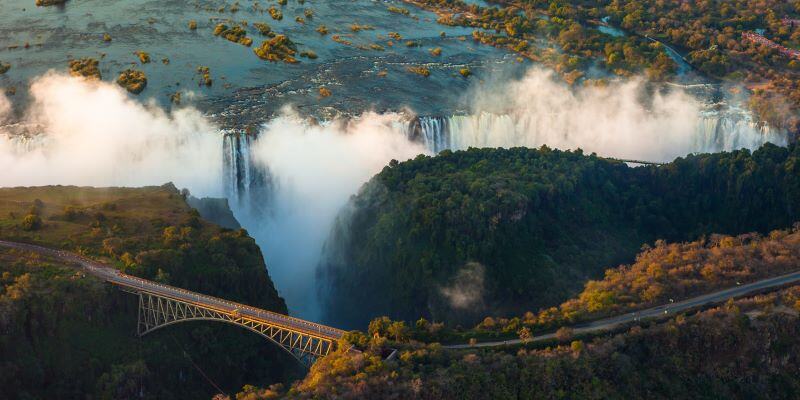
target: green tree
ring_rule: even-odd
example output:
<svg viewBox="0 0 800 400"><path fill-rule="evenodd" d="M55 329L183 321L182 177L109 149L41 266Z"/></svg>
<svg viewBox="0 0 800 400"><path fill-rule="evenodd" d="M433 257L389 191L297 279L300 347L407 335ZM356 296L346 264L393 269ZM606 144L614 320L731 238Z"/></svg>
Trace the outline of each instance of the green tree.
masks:
<svg viewBox="0 0 800 400"><path fill-rule="evenodd" d="M392 338L396 341L400 342L408 340L409 331L404 322L402 321L393 321L389 326L386 331L387 335Z"/></svg>
<svg viewBox="0 0 800 400"><path fill-rule="evenodd" d="M374 319L370 322L368 328L368 332L371 337L386 337L389 327L393 324L390 318L386 316L382 316Z"/></svg>

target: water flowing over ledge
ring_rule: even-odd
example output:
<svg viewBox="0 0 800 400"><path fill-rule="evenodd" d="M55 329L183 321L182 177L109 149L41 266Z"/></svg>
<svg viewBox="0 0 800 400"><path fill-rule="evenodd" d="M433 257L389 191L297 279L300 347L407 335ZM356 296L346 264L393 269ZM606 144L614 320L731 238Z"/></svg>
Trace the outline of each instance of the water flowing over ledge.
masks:
<svg viewBox="0 0 800 400"><path fill-rule="evenodd" d="M309 297L318 283L315 274L330 229L350 196L392 159L405 160L422 153L432 155L446 149L477 147L531 147L578 148L604 156L651 161L668 161L691 152L710 152L757 147L767 142L785 145L787 135L754 122L750 115L713 96L691 96L684 87L662 95L644 90L641 82L623 82L604 88L569 88L554 82L546 71L532 71L523 80L477 88L473 100L465 102L474 113L449 116L417 116L400 113L363 113L355 117L313 122L290 109L271 119L256 134L237 131L193 107L165 110L129 99L117 86L49 74L34 83L35 105L24 121L13 121L7 113L0 118L11 123L0 128L0 186L64 184L94 186L129 186L160 185L170 181L200 197L226 197L239 223L246 228L262 247L270 273L293 314L313 319L319 314L316 300Z"/></svg>
<svg viewBox="0 0 800 400"><path fill-rule="evenodd" d="M264 165L256 162L251 151L252 143L255 139L250 135L228 131L223 131L223 174L225 193L232 205L247 214L262 214L266 212L272 190L272 181L271 176Z"/></svg>
<svg viewBox="0 0 800 400"><path fill-rule="evenodd" d="M475 115L464 115L447 117L425 116L415 117L409 122L406 135L409 139L419 141L432 153L437 153L443 150L462 150L471 147L537 147L544 145L561 148L574 148L590 146L597 141L569 130L569 126L558 126L558 117L546 116L542 119L526 115L515 116L482 113ZM722 113L703 112L684 143L685 153L676 154L671 157L683 154L728 151L744 148L755 149L768 142L783 146L787 144L786 132L777 131L764 124L756 123L747 113L734 111ZM602 154L606 155L640 156L635 154ZM671 161L662 158L653 161ZM595 139L603 140L602 136ZM613 131L606 134L613 135Z"/></svg>
<svg viewBox="0 0 800 400"><path fill-rule="evenodd" d="M649 138L642 132L641 142L652 140L649 154L636 153L637 146L625 146L608 150L598 149L616 143L605 136L613 136L614 132L592 136L575 132L569 124L559 125L564 116L548 115L543 117L521 114L496 114L484 112L472 115L436 116L399 116L391 124L391 129L397 134L422 145L428 154L436 154L444 150L462 150L472 147L539 147L543 145L567 149L583 148L606 156L634 158L660 162L667 162L679 156L691 153L730 151L745 148L756 149L766 143L786 146L788 141L786 132L773 129L765 124L755 122L748 112L733 108L724 111L703 111L692 125L691 131L684 134L676 133L681 138L667 143L672 147L664 152L665 138L655 137ZM273 184L268 168L263 164L257 162L251 147L258 140L257 136L225 130L223 145L226 193L233 203L252 212L264 212Z"/></svg>

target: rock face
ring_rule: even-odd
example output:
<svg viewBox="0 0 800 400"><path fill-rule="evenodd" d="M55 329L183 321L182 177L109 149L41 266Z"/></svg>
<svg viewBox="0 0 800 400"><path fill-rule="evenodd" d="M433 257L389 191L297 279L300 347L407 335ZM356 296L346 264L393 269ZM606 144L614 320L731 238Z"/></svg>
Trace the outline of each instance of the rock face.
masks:
<svg viewBox="0 0 800 400"><path fill-rule="evenodd" d="M241 228L229 206L228 200L224 198L208 198L210 197L198 198L191 196L187 197L187 203L198 211L203 218L225 228L233 229L237 229Z"/></svg>

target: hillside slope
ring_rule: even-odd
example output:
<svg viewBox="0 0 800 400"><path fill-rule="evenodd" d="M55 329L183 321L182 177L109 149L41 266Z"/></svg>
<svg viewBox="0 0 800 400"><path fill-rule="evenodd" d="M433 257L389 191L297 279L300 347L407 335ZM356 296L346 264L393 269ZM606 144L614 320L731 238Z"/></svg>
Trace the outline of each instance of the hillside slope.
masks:
<svg viewBox="0 0 800 400"><path fill-rule="evenodd" d="M0 371L0 397L5 398L207 398L219 391L209 381L228 391L254 379L266 384L284 380L300 371L289 356L260 337L236 327L213 323L185 323L166 328L140 339L136 337L137 299L73 268L26 252L4 249L0 253ZM114 265L127 273L284 313L287 309L267 274L260 250L246 231L224 229L200 219L173 185L137 189L119 188L101 189L68 187L0 188L0 238L35 243L76 251Z"/></svg>
<svg viewBox="0 0 800 400"><path fill-rule="evenodd" d="M436 344L412 344L402 346L395 360L385 361L370 350L357 354L338 352L316 364L308 376L285 393L286 398L308 399L321 398L366 399L389 398L442 400L447 399L774 399L796 399L800 394L800 341L796 340L800 332L800 287L795 286L782 292L748 298L690 316L681 315L666 322L643 327L635 326L624 332L597 338L589 342L575 340L556 347L541 348L531 345L527 348L447 350ZM268 399L282 391L245 387L240 395L250 399Z"/></svg>
<svg viewBox="0 0 800 400"><path fill-rule="evenodd" d="M631 261L641 246L660 238L680 242L712 233L762 232L789 226L800 217L800 149L795 145L788 148L767 145L752 153L748 151L690 156L661 167L632 167L576 152L542 149L473 149L457 152L444 151L437 157L422 156L404 163L393 162L364 186L339 217L326 246L326 259L319 268L329 321L362 328L370 318L385 314L397 319L415 320L420 316L441 320L472 323L486 315L516 314L561 302L578 291L587 279L596 277L608 266Z"/></svg>

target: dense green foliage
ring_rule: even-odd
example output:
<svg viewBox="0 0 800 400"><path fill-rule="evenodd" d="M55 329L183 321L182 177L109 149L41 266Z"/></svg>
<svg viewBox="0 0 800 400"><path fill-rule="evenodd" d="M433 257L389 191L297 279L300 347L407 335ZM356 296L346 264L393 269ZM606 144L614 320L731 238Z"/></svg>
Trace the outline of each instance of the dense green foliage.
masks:
<svg viewBox="0 0 800 400"><path fill-rule="evenodd" d="M485 315L514 314L559 303L578 291L587 279L599 275L605 267L632 260L642 244L661 238L675 241L692 239L715 232L737 233L787 227L800 218L800 166L798 145L787 148L767 145L754 153L748 151L690 156L661 167L630 168L623 164L573 152L539 149L474 149L458 152L445 151L436 157L422 157L403 163L392 162L354 197L339 219L327 245L327 260L319 268L329 286L324 289L329 318L348 326L363 327L370 318L380 315L409 320L424 316L439 320L474 322Z"/></svg>
<svg viewBox="0 0 800 400"><path fill-rule="evenodd" d="M389 362L381 357L382 339L371 339L372 345L361 353L338 352L318 362L304 379L287 390L277 387L261 391L248 386L237 398L250 400L276 398L411 399L669 399L681 398L720 399L794 399L800 395L800 342L796 339L800 333L800 287L796 286L782 292L742 300L689 317L680 315L664 323L642 327L636 326L618 334L597 338L590 342L575 340L554 348L538 348L533 344L520 348L495 349L447 350L436 344L390 345L400 350L398 356Z"/></svg>
<svg viewBox="0 0 800 400"><path fill-rule="evenodd" d="M644 309L687 299L720 290L796 271L800 268L800 223L796 223L793 230L775 230L765 237L755 233L732 236L716 235L693 242L668 244L659 240L654 247L647 246L636 258L635 263L606 270L603 279L587 281L582 292L559 306L547 308L535 313L530 311L515 317L489 316L472 328L465 329L421 319L404 329L404 339L428 342L465 343L472 340L481 341L514 338L533 333L539 335L562 327ZM393 337L385 327L403 323L377 317L370 324L369 333L379 332L383 336Z"/></svg>
<svg viewBox="0 0 800 400"><path fill-rule="evenodd" d="M104 284L74 268L34 255L5 250L0 253L0 366L0 398L207 398L217 392L203 374L227 391L249 382L269 383L288 379L300 369L290 356L258 335L224 324L191 322L168 327L140 339L136 337L137 298ZM225 230L202 220L173 186L131 189L99 189L58 187L0 189L0 239L35 242L79 252L117 266L127 273L284 313L287 309L268 276L260 250L244 230ZM26 229L21 214L36 215L42 222L35 230Z"/></svg>

